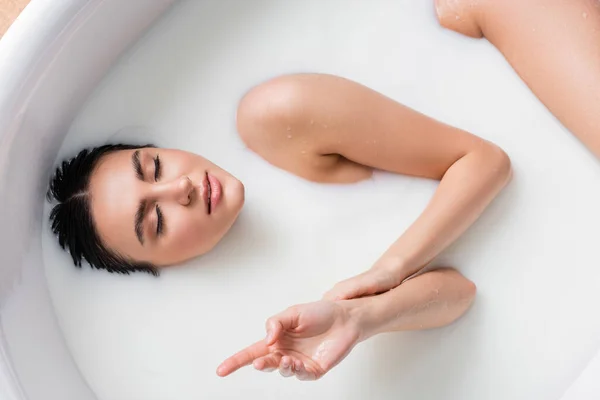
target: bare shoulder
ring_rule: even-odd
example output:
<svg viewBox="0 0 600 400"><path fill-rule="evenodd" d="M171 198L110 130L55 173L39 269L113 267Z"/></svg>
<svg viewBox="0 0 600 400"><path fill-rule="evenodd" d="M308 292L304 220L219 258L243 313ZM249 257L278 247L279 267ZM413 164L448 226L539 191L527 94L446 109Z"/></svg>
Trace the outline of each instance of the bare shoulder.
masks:
<svg viewBox="0 0 600 400"><path fill-rule="evenodd" d="M489 159L504 168L509 165L507 156L496 146L468 132L433 119L359 83L337 76L318 74L298 74L278 77L260 84L248 91L240 102L237 115L237 127L241 137L248 147L272 164L307 179L322 182L354 182L370 177L373 169L439 180L452 165L467 154L484 149Z"/></svg>
<svg viewBox="0 0 600 400"><path fill-rule="evenodd" d="M321 182L354 182L371 177L371 168L351 162L327 147L329 129L335 129L331 120L333 114L327 115L328 110L322 102L331 92L336 83L351 83L343 78L330 75L316 74L295 74L277 77L262 83L249 90L242 98L238 107L236 121L238 133L248 148L272 164L306 179Z"/></svg>

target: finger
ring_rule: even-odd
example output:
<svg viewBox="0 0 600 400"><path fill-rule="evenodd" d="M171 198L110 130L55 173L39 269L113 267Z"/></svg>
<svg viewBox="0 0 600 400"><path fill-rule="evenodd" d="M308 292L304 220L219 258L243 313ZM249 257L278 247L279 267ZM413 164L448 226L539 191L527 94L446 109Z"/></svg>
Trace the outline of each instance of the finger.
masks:
<svg viewBox="0 0 600 400"><path fill-rule="evenodd" d="M262 340L237 353L226 360L217 368L217 375L224 377L251 363L256 359L269 354L269 350L268 347L263 340Z"/></svg>
<svg viewBox="0 0 600 400"><path fill-rule="evenodd" d="M291 307L286 310L268 319L266 324L267 336L266 341L267 345L271 345L275 343L279 338L282 332L295 329L298 325L299 321L299 314L296 308Z"/></svg>
<svg viewBox="0 0 600 400"><path fill-rule="evenodd" d="M283 329L283 325L281 321L276 317L272 317L267 321L266 325L267 335L266 340L266 344L269 346L275 343L279 338Z"/></svg>
<svg viewBox="0 0 600 400"><path fill-rule="evenodd" d="M372 269L355 277L342 281L335 285L333 289L328 292L324 295L324 300L334 301L352 299L385 292L394 288L400 283L395 281L394 274L390 272L386 272L381 270L374 270Z"/></svg>
<svg viewBox="0 0 600 400"><path fill-rule="evenodd" d="M267 372L271 372L278 368L280 362L281 356L277 354L270 354L268 355L254 360L253 364L254 368L260 371Z"/></svg>
<svg viewBox="0 0 600 400"><path fill-rule="evenodd" d="M334 286L334 288L327 292L323 297L324 300L334 301L345 300L354 298L359 297L363 294L363 289L357 279L353 278L352 279L340 282Z"/></svg>
<svg viewBox="0 0 600 400"><path fill-rule="evenodd" d="M309 373L306 369L304 365L304 363L299 360L296 360L295 363L294 368L297 379L304 381L315 380L317 377L313 374Z"/></svg>
<svg viewBox="0 0 600 400"><path fill-rule="evenodd" d="M292 365L293 365L291 358L288 356L283 356L281 360L279 367L279 371L282 376L285 377L289 377L293 375L294 373L292 369Z"/></svg>

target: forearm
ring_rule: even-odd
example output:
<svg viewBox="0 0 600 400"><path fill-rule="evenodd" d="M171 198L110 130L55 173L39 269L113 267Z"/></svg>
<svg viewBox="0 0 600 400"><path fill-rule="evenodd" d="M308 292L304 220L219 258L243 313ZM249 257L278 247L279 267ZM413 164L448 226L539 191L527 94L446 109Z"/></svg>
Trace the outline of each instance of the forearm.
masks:
<svg viewBox="0 0 600 400"><path fill-rule="evenodd" d="M550 111L598 157L600 157L600 87L600 0L484 0L474 3L469 0L437 0L438 15L442 24L448 28L475 37L484 36L499 50L531 90Z"/></svg>
<svg viewBox="0 0 600 400"><path fill-rule="evenodd" d="M474 298L476 289L474 284L465 278L458 271L451 269L438 269L418 276L387 292L376 296L340 301L348 311L353 322L357 324L360 335L360 342L377 334L387 332L409 330L429 329L443 326L453 322L468 310Z"/></svg>
<svg viewBox="0 0 600 400"><path fill-rule="evenodd" d="M482 145L457 161L447 170L431 200L424 211L396 242L392 244L375 265L394 272L397 281L402 281L420 270L464 232L480 215L506 184L510 178L511 172L510 162L504 151L482 140Z"/></svg>

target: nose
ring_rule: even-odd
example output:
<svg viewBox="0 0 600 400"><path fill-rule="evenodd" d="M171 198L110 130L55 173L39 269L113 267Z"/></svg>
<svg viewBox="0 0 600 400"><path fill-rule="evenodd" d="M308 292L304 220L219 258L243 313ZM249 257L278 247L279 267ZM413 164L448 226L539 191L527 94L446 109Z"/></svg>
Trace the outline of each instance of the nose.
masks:
<svg viewBox="0 0 600 400"><path fill-rule="evenodd" d="M188 176L183 176L172 181L157 185L155 194L158 200L162 200L175 201L182 205L186 206L189 205L192 199L192 193L194 189L193 184Z"/></svg>
<svg viewBox="0 0 600 400"><path fill-rule="evenodd" d="M190 178L187 176L183 176L179 181L177 185L178 192L176 196L178 201L181 205L187 206L191 201L191 197L193 189L193 185Z"/></svg>

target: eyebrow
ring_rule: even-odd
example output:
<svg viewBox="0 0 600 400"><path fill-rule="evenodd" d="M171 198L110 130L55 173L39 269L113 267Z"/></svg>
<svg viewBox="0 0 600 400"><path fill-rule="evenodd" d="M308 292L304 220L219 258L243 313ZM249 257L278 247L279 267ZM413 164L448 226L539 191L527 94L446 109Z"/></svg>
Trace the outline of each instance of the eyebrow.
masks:
<svg viewBox="0 0 600 400"><path fill-rule="evenodd" d="M139 204L135 215L134 224L134 228L136 236L138 240L142 246L144 245L143 226L143 222L147 208L147 203L143 199ZM132 155L132 164L138 179L143 181L144 179L143 172L140 160L140 153L137 149Z"/></svg>
<svg viewBox="0 0 600 400"><path fill-rule="evenodd" d="M142 168L140 158L140 154L139 150L136 150L132 155L132 163L138 179L143 181L144 179L143 169Z"/></svg>
<svg viewBox="0 0 600 400"><path fill-rule="evenodd" d="M147 208L147 204L145 200L143 200L139 203L135 218L134 225L135 233L139 241L142 246L144 245L143 228L143 222Z"/></svg>

